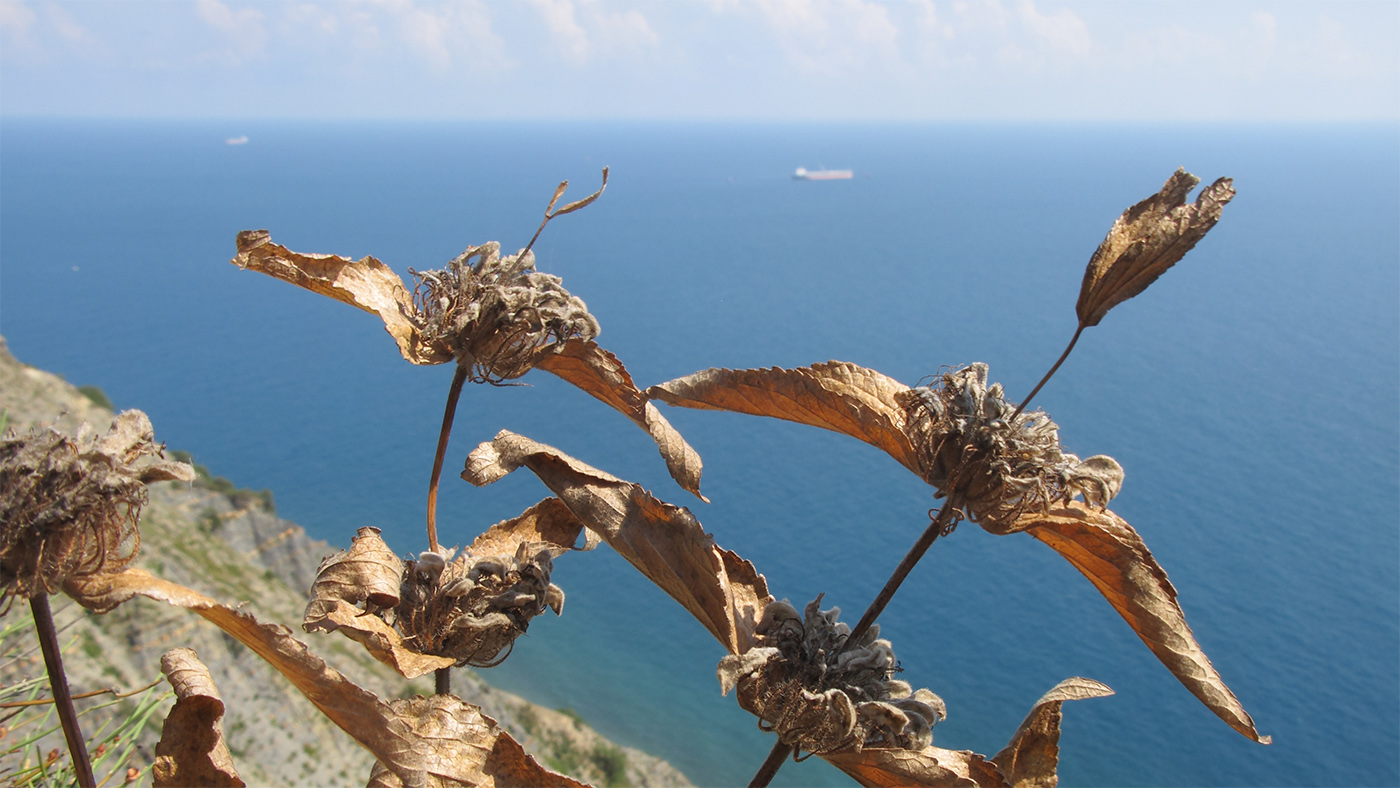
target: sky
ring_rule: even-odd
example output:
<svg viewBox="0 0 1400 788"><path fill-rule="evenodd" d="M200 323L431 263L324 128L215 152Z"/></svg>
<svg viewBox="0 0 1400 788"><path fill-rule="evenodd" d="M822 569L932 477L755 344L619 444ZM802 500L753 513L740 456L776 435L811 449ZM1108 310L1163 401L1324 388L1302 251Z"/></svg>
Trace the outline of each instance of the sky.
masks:
<svg viewBox="0 0 1400 788"><path fill-rule="evenodd" d="M667 120L1286 122L1400 121L1400 2L1213 0L1209 2L1097 2L1037 0L687 0L635 2L620 0L241 2L230 0L35 2L0 0L0 116L378 119L566 119Z"/></svg>

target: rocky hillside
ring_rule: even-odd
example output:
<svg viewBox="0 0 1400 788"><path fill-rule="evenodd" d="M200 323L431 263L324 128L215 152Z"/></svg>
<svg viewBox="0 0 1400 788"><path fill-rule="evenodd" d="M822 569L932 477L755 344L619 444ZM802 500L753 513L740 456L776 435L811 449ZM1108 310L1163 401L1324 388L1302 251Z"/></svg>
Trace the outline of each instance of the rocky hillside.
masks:
<svg viewBox="0 0 1400 788"><path fill-rule="evenodd" d="M228 710L222 724L240 774L251 785L360 785L368 778L373 759L260 659L207 622L183 610L144 599L133 600L105 616L93 616L61 596L52 600L74 693L110 688L133 690L160 679L160 656L172 647L192 647L210 669ZM343 636L304 634L299 626L309 588L320 560L335 550L269 510L270 499L204 473L195 484L165 483L154 485L140 523L142 568L229 603L242 603L262 621L286 624L319 655L357 683L386 698L432 693L431 676L409 684ZM453 676L454 693L483 708L543 763L595 785L690 785L683 775L663 761L606 740L573 715L540 707L489 686L470 670L456 670ZM86 395L58 377L15 361L0 337L0 422L19 433L46 424L71 433L84 421L104 431L114 415L96 391ZM28 627L29 606L20 602L0 622L0 683L13 688L24 676L42 676L43 666ZM64 745L57 734L5 755L21 732L17 718L0 712L0 782L24 764ZM110 697L79 701L86 732L94 731L108 715L120 720L131 713L140 695L113 705ZM166 698L142 729L131 767L146 770L171 699ZM129 764L103 764L97 779L115 774L109 785L122 783ZM149 784L149 770L138 779Z"/></svg>

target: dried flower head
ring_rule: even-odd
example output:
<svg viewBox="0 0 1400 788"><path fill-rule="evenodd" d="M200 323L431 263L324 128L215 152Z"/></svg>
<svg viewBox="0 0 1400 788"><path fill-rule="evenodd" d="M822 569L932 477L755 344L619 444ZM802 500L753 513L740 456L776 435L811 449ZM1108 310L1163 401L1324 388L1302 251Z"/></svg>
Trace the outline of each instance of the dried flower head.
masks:
<svg viewBox="0 0 1400 788"><path fill-rule="evenodd" d="M472 545L480 552L426 551L414 559L400 560L380 538L378 528L361 528L350 549L322 561L302 626L308 631L338 631L365 644L372 654L410 678L451 665L489 667L505 659L515 639L526 631L531 620L548 608L559 614L564 604L564 592L550 581L553 558L568 549L542 530L535 533L541 539L500 540L497 526ZM537 521L567 511L555 502L542 513L540 507L506 526L536 515ZM497 554L504 541L515 548L512 554Z"/></svg>
<svg viewBox="0 0 1400 788"><path fill-rule="evenodd" d="M1001 384L987 384L988 365L977 363L941 374L933 385L909 389L894 396L905 412L907 434L916 449L922 477L959 505L968 517L992 533L1011 533L1021 515L1033 509L1044 511L1053 502L1068 502L1078 492L1089 503L1103 508L1120 491L1124 471L1111 457L1100 455L1083 460L1060 449L1057 425L1042 411L1016 413L1017 407L1005 399Z"/></svg>
<svg viewBox="0 0 1400 788"><path fill-rule="evenodd" d="M453 658L458 666L490 667L504 660L517 636L526 632L530 621L549 607L557 615L562 612L564 592L550 581L553 555L546 546L521 543L514 556L471 556L465 552L454 559L429 551L406 563L394 618L407 643L420 652Z"/></svg>
<svg viewBox="0 0 1400 788"><path fill-rule="evenodd" d="M891 678L899 670L890 642L879 638L879 626L872 626L854 646L846 647L851 628L838 621L840 609L819 610L820 595L801 614L786 600L769 603L755 629L756 646L742 654L723 657L717 671L724 694L737 687L739 705L760 718L760 727L777 732L780 740L802 753L817 754L873 748L921 750L932 742L932 727L947 716L943 700L927 689L912 690L908 683Z"/></svg>
<svg viewBox="0 0 1400 788"><path fill-rule="evenodd" d="M168 480L192 481L195 473L189 465L162 459L163 444L155 444L151 421L139 409L121 412L105 435L97 436L85 423L73 439L50 428L31 432L26 438L10 435L0 440L0 604L6 612L15 598L54 593L70 580L123 569L133 560L139 546L138 518L147 498L146 483Z"/></svg>
<svg viewBox="0 0 1400 788"><path fill-rule="evenodd" d="M535 365L541 351L574 338L589 340L597 336L601 328L582 300L563 289L560 278L534 270L534 254L526 249L514 256L499 257L499 243L470 247L440 271L410 272L415 278L414 322L425 342L446 348L474 381L496 383L521 377Z"/></svg>

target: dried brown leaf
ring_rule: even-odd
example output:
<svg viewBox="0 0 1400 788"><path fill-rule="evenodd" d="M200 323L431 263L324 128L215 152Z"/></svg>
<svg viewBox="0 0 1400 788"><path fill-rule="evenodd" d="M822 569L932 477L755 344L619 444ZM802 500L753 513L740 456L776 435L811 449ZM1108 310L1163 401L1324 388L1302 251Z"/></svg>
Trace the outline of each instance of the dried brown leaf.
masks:
<svg viewBox="0 0 1400 788"><path fill-rule="evenodd" d="M1057 785L1058 747L1062 714L1061 708L1064 701L1086 699L1113 695L1113 690L1100 682L1080 677L1072 677L1061 682L1038 700L1006 747L991 759L1013 788L1053 788Z"/></svg>
<svg viewBox="0 0 1400 788"><path fill-rule="evenodd" d="M729 551L721 549L688 510L659 501L637 485L606 474L545 445L504 430L490 442L481 444L470 454L462 478L478 486L490 483L523 466L534 472L584 524L696 617L732 654L747 651L760 613L772 599L764 579L750 564Z"/></svg>
<svg viewBox="0 0 1400 788"><path fill-rule="evenodd" d="M342 551L323 560L311 590L311 598L304 616L303 629L309 632L329 632L336 631L362 644L371 655L410 679L456 664L452 658L421 653L408 647L402 634L379 617L359 608L362 603L372 609L392 609L398 605L404 564L382 539L377 528L365 527L360 529L349 551Z"/></svg>
<svg viewBox="0 0 1400 788"><path fill-rule="evenodd" d="M162 736L155 749L156 759L152 769L154 786L176 788L180 786L241 787L246 784L238 775L222 733L221 722L225 708L208 670L191 649L178 648L169 650L162 656L161 670L173 687L178 699L164 721Z"/></svg>
<svg viewBox="0 0 1400 788"><path fill-rule="evenodd" d="M1023 519L1026 531L1061 554L1094 584L1165 666L1202 702L1235 730L1255 741L1266 744L1272 740L1259 734L1253 721L1203 652L1186 622L1174 587L1137 532L1114 512L1095 510L1075 502L1042 514L1027 514Z"/></svg>
<svg viewBox="0 0 1400 788"><path fill-rule="evenodd" d="M1112 689L1091 679L1071 678L1062 682L1039 699L1006 748L991 760L971 751L952 751L930 746L920 751L881 749L832 753L823 757L865 786L977 786L987 788L1052 788L1057 782L1056 772L1061 704L1065 701L1112 695Z"/></svg>
<svg viewBox="0 0 1400 788"><path fill-rule="evenodd" d="M575 548L579 536L585 529L584 524L557 498L546 498L519 516L495 525L477 537L467 549L472 555L513 555L521 543L550 545L555 556ZM597 544L595 537L581 549L590 549Z"/></svg>
<svg viewBox="0 0 1400 788"><path fill-rule="evenodd" d="M849 435L887 452L908 469L920 474L918 457L905 432L905 415L895 396L910 388L882 374L850 363L834 361L798 369L777 368L738 370L712 368L648 388L647 395L675 406L728 411L784 419Z"/></svg>
<svg viewBox="0 0 1400 788"><path fill-rule="evenodd" d="M411 700L387 703L344 677L292 636L285 627L260 623L250 614L235 610L188 588L157 578L140 569L129 569L121 573L95 576L67 585L66 592L90 610L106 611L137 595L192 610L252 650L281 673L329 719L368 750L407 788L453 784L442 782L440 772L454 770L453 760L469 749L493 753L503 733L490 717L480 716L480 723L466 723L474 718L460 701L451 697L446 704L415 706ZM448 772L465 776L464 784L491 786L498 784L490 771ZM573 786L572 781L535 765L543 785ZM446 726L461 732L461 738L447 742L438 734ZM485 768L500 768L489 759L484 762ZM439 708L454 719L451 723L444 720ZM528 771L528 763L518 769Z"/></svg>
<svg viewBox="0 0 1400 788"><path fill-rule="evenodd" d="M1221 178L1201 192L1194 204L1186 205L1187 194L1199 183L1199 179L1179 168L1167 181L1160 192L1132 206L1118 218L1088 264L1076 308L1081 327L1096 326L1110 309L1140 293L1184 256L1219 220L1224 206L1235 194L1231 179Z"/></svg>
<svg viewBox="0 0 1400 788"><path fill-rule="evenodd" d="M905 786L925 786L929 788L1010 788L994 765L978 754L970 751L953 751L930 746L920 751L885 749L831 753L822 757L853 778L861 785L870 788L899 788Z"/></svg>
<svg viewBox="0 0 1400 788"><path fill-rule="evenodd" d="M297 253L270 241L270 233L265 230L241 231L237 237L237 256L230 261L239 267L254 270L379 315L405 359L415 364L441 364L452 360L452 355L446 348L423 341L412 319L413 301L401 278L382 262L369 255L355 262L339 255Z"/></svg>
<svg viewBox="0 0 1400 788"><path fill-rule="evenodd" d="M449 694L390 701L393 713L411 727L418 755L426 771L426 785L430 788L454 788L458 786L538 786L542 788L582 788L582 784L540 766L504 731L490 718L482 714L478 708ZM400 776L376 762L366 788L402 788Z"/></svg>
<svg viewBox="0 0 1400 788"><path fill-rule="evenodd" d="M547 210L547 215L551 218L573 212L589 205L595 201L601 196L607 185L609 173L609 167L604 167L602 171L602 184L598 190L584 198L567 204L556 211L550 212L557 201L562 195L567 187L569 181L564 181L556 192Z"/></svg>
<svg viewBox="0 0 1400 788"><path fill-rule="evenodd" d="M570 340L556 350L542 354L536 366L567 381L620 412L648 432L656 442L671 475L682 488L705 500L699 489L702 466L701 458L636 386L623 364L611 353L601 348L594 341Z"/></svg>

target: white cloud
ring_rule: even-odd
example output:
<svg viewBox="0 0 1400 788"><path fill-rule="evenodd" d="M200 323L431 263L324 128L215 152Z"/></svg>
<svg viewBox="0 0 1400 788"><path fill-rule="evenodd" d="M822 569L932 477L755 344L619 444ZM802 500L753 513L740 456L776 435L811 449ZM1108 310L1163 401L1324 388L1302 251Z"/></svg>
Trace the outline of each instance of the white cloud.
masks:
<svg viewBox="0 0 1400 788"><path fill-rule="evenodd" d="M0 0L0 30L8 36L22 37L27 36L38 16L25 3L18 0Z"/></svg>
<svg viewBox="0 0 1400 788"><path fill-rule="evenodd" d="M577 20L574 3L570 0L532 0L532 4L538 10L549 32L559 45L564 59L580 65L587 63L593 48L587 33Z"/></svg>
<svg viewBox="0 0 1400 788"><path fill-rule="evenodd" d="M829 76L847 75L874 65L887 66L899 60L899 30L890 17L889 8L883 4L861 0L761 0L747 5L758 10L776 39L776 43L790 64L800 73Z"/></svg>
<svg viewBox="0 0 1400 788"><path fill-rule="evenodd" d="M77 22L69 12L62 6L55 4L44 4L43 8L46 15L46 22L51 25L60 38L69 43L91 43L96 40L95 36L88 30Z"/></svg>
<svg viewBox="0 0 1400 788"><path fill-rule="evenodd" d="M1018 17L1028 30L1037 38L1055 52L1080 57L1088 55L1092 47L1091 37L1084 21L1067 8L1061 8L1049 14L1041 13L1032 0L1022 0L1018 9Z"/></svg>
<svg viewBox="0 0 1400 788"><path fill-rule="evenodd" d="M239 62L242 58L262 51L268 39L268 34L263 24L264 16L262 12L254 8L244 7L234 10L218 0L198 0L196 7L199 18L212 27L227 35L233 44L236 53L213 53L214 57L232 62Z"/></svg>
<svg viewBox="0 0 1400 788"><path fill-rule="evenodd" d="M646 49L654 48L660 45L660 38L651 25L646 16L636 9L616 12L605 11L607 4L599 0L587 0L583 6L586 22L595 29L599 47L603 51Z"/></svg>

